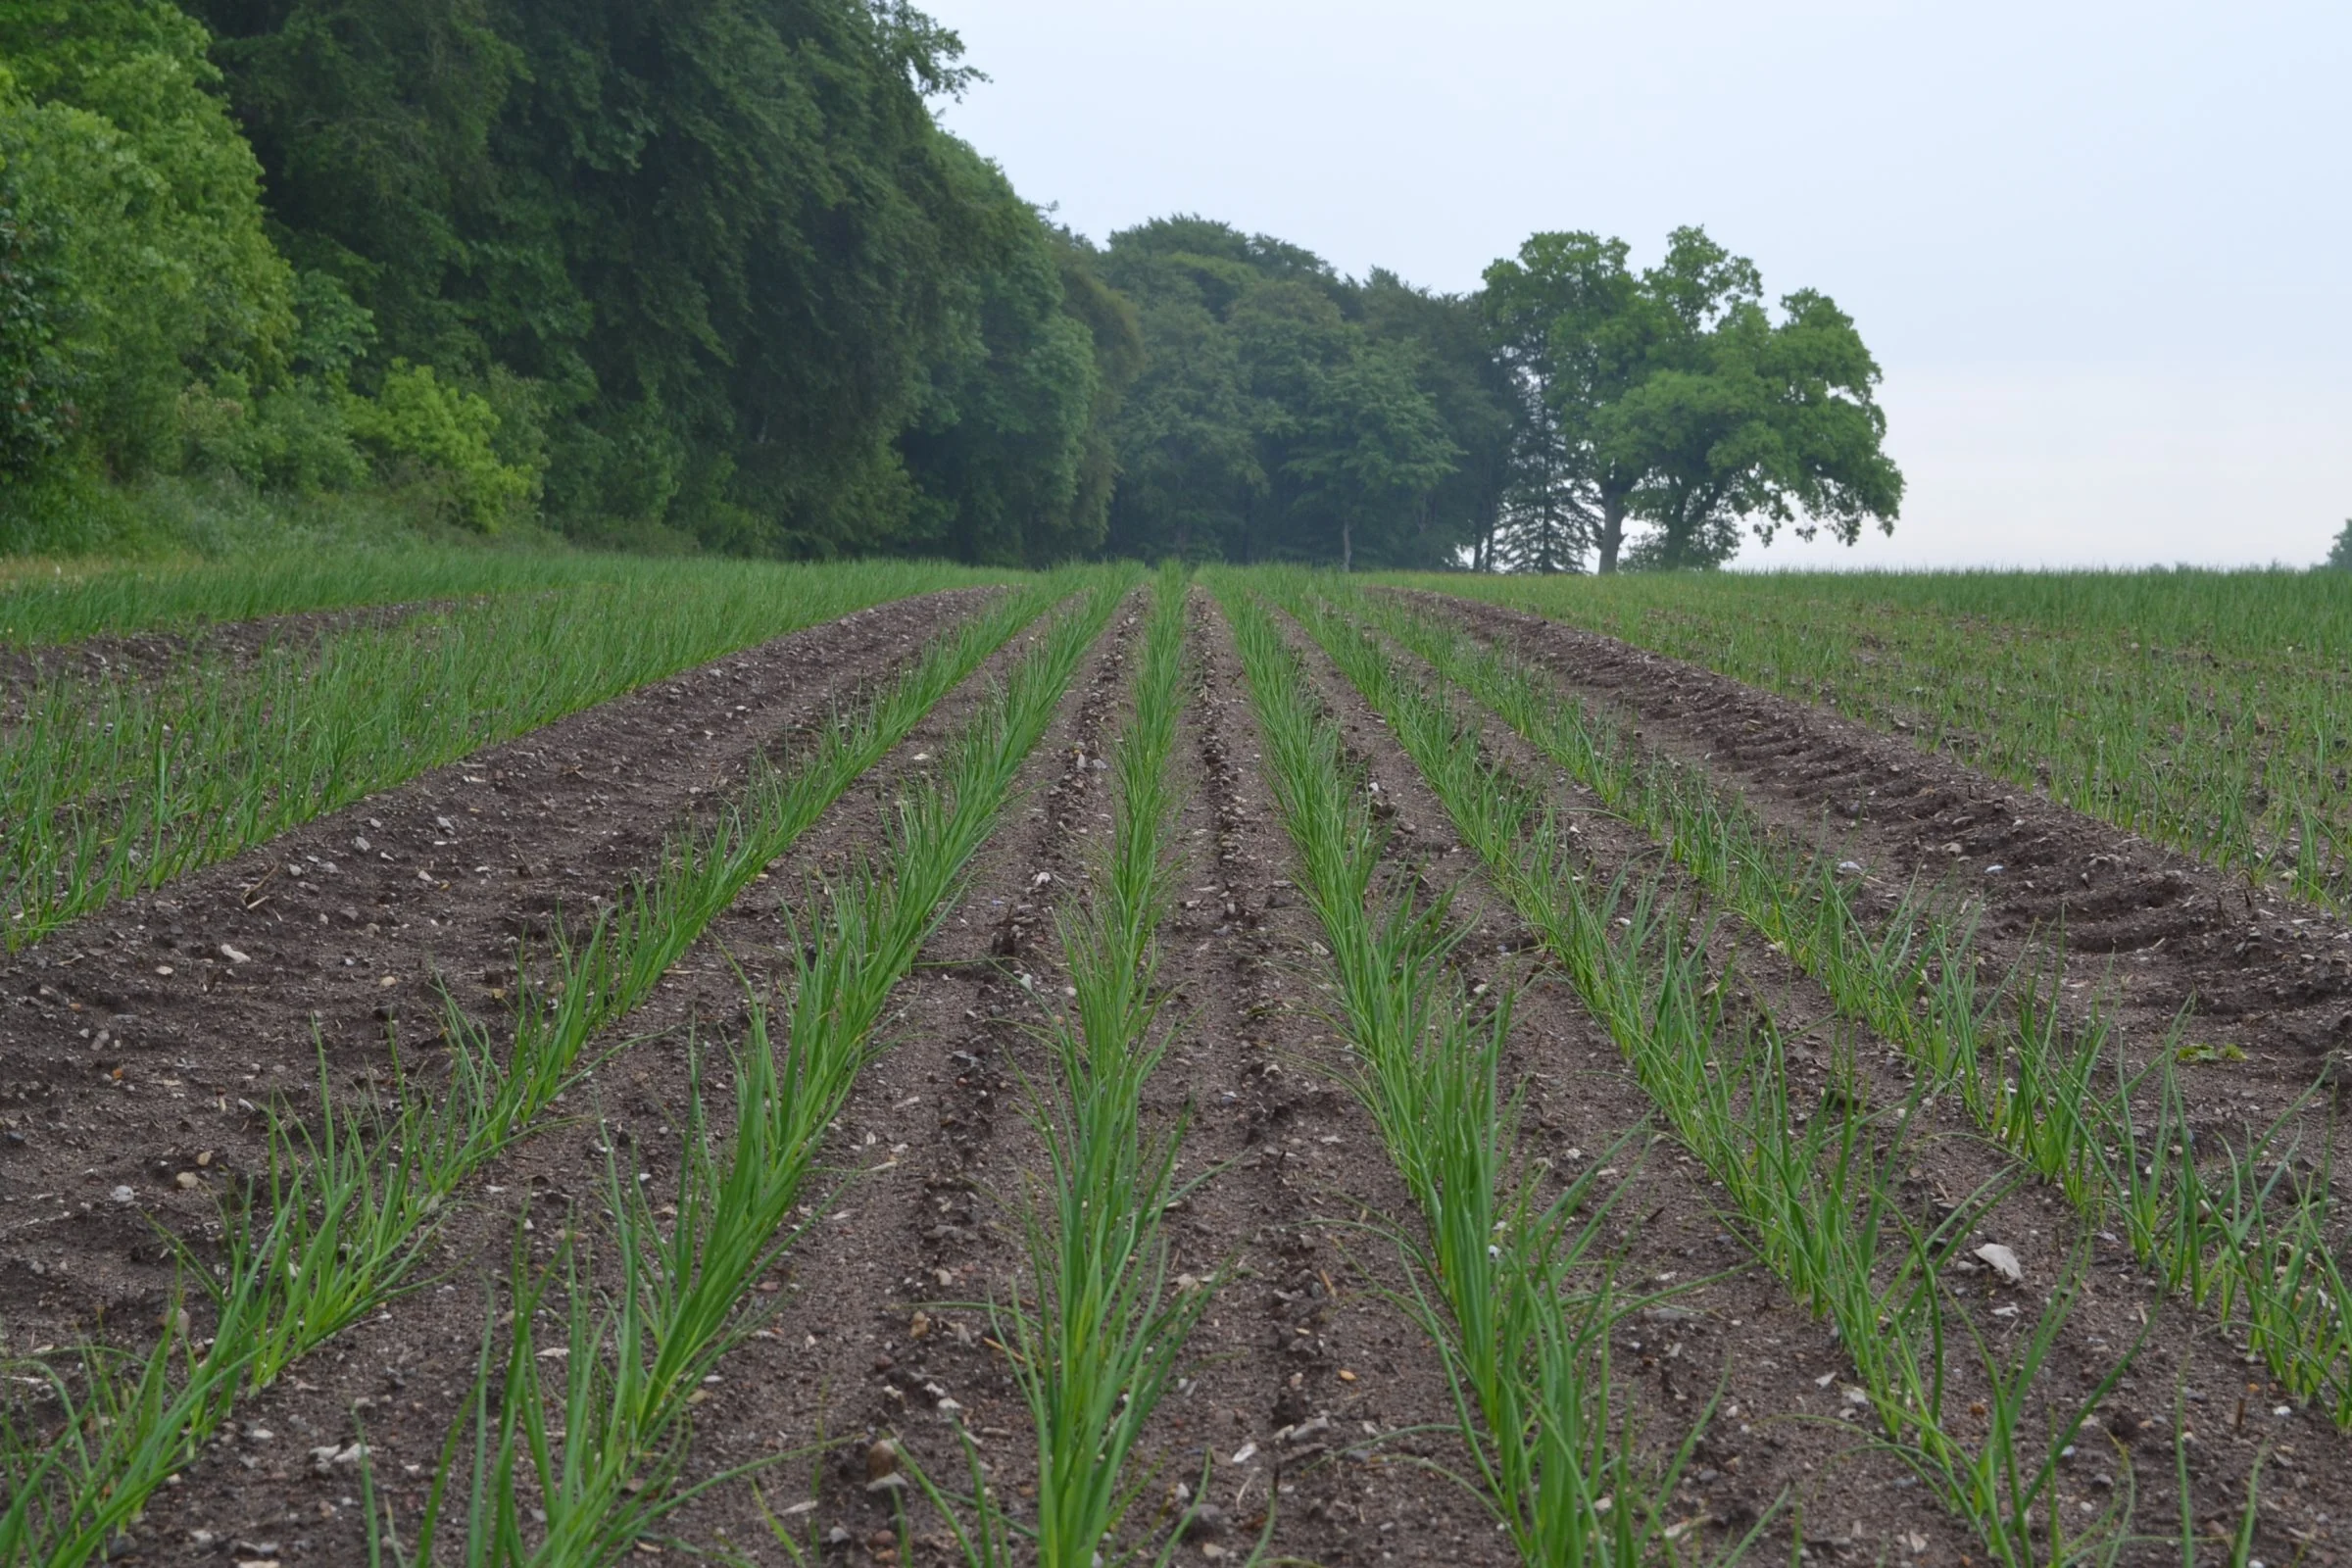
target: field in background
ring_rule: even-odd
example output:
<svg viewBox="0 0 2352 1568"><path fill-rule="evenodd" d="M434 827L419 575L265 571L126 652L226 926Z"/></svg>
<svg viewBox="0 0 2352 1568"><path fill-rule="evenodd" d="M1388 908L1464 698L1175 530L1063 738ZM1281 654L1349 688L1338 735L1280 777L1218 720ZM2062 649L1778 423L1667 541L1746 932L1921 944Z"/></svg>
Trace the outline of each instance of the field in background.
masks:
<svg viewBox="0 0 2352 1568"><path fill-rule="evenodd" d="M2278 882L2340 907L2352 895L2352 580L2338 573L2161 571L2141 573L1721 574L1551 578L1454 576L1388 579L1533 612L1833 709L2260 882Z"/></svg>
<svg viewBox="0 0 2352 1568"><path fill-rule="evenodd" d="M210 623L326 610L455 600L545 590L606 590L649 607L661 616L690 615L710 599L785 601L820 577L866 577L888 596L917 590L908 584L943 587L1012 581L1020 573L930 564L882 561L826 567L732 560L411 545L339 551L296 550L220 559L155 562L0 562L0 650L28 648L105 634L187 630Z"/></svg>
<svg viewBox="0 0 2352 1568"><path fill-rule="evenodd" d="M43 662L21 654L0 692L0 945L12 950L128 892L151 888L416 774L680 671L807 625L908 595L1004 580L1003 574L889 560L821 566L558 555L421 552L122 568L24 580L0 592L0 650L102 634L170 632L183 635Z"/></svg>

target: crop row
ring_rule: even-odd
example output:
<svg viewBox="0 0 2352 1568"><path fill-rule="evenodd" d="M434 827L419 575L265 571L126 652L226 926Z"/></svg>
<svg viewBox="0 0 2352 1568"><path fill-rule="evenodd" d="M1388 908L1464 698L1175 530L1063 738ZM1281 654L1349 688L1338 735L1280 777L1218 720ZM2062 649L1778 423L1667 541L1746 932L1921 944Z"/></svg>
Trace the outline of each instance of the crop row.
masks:
<svg viewBox="0 0 2352 1568"><path fill-rule="evenodd" d="M87 1352L78 1368L35 1372L57 1408L47 1422L17 1420L0 1436L20 1482L0 1512L0 1562L73 1563L86 1560L217 1430L235 1400L273 1382L290 1362L400 1294L460 1184L533 1125L543 1109L588 1071L579 1065L588 1041L632 1010L719 910L982 661L1073 584L1051 578L1005 602L934 648L860 714L830 729L791 772L764 772L710 827L673 841L656 872L630 889L579 940L557 942L554 981L521 991L503 1056L487 1027L446 1004L445 1036L454 1049L451 1087L437 1102L403 1091L389 1118L321 1104L316 1142L289 1116L273 1120L269 1190L230 1211L225 1259L210 1269L191 1256L186 1265L211 1297L212 1335L192 1340L185 1311L173 1307L154 1352L128 1368L101 1349ZM1113 593L1105 587L1085 620L1098 625ZM1067 619L1048 646L1060 652L1073 636ZM1035 675L1015 687L1035 707Z"/></svg>
<svg viewBox="0 0 2352 1568"><path fill-rule="evenodd" d="M1170 836L1178 802L1168 768L1180 707L1187 576L1170 567L1157 578L1127 720L1110 751L1113 828L1107 852L1090 868L1084 901L1057 920L1070 1004L1053 1007L1045 1030L1051 1070L1033 1085L1029 1116L1046 1157L1021 1213L1028 1287L987 1306L1035 1433L1034 1519L1015 1518L968 1446L969 1493L956 1494L914 1466L927 1498L948 1517L967 1564L985 1568L1030 1559L1047 1568L1084 1568L1124 1557L1120 1537L1152 1478L1133 1461L1137 1446L1178 1369L1187 1341L1215 1296L1215 1279L1179 1288L1172 1278L1163 1212L1183 1196L1176 1172L1187 1117L1151 1129L1143 1121L1143 1093L1182 1022L1164 1018L1165 997L1158 986L1159 930L1171 905L1176 867Z"/></svg>
<svg viewBox="0 0 2352 1568"><path fill-rule="evenodd" d="M1476 729L1452 703L1404 677L1376 646L1356 636L1331 646L1337 662L1413 760L1494 883L1618 1044L1667 1127L1717 1182L1755 1252L1798 1300L1835 1324L1886 1446L1974 1529L1992 1559L2007 1566L2069 1557L2125 1527L2119 1506L2068 1527L2056 1505L2060 1458L2124 1369L2121 1363L2071 1403L2038 1377L2077 1298L2079 1276L2053 1293L2020 1352L2005 1358L1983 1340L1973 1340L1987 1416L1972 1439L1949 1358L1973 1326L1940 1275L1946 1251L1992 1194L1980 1194L1934 1227L1911 1220L1896 1193L1919 1102L1874 1111L1857 1093L1839 1096L1808 1120L1792 1104L1783 1034L1764 1005L1732 1012L1733 974L1709 971L1713 930L1653 887L1593 877L1538 793L1481 755Z"/></svg>
<svg viewBox="0 0 2352 1568"><path fill-rule="evenodd" d="M2171 602L2195 591L2196 578L2165 592L2146 586L2105 614L2094 602L2073 617L2028 610L2008 618L1998 591L1970 594L1896 581L1835 586L1800 577L1784 581L1432 579L1418 584L1524 610L1707 666L1734 678L1831 708L2215 863L2342 908L2352 898L2352 787L2342 747L2352 728L2352 678L2339 615L2314 597L2338 598L2330 584L2251 577L2221 607Z"/></svg>
<svg viewBox="0 0 2352 1568"><path fill-rule="evenodd" d="M368 1504L373 1547L393 1562L592 1566L655 1545L667 1515L742 1471L682 1483L699 1391L718 1363L776 1310L749 1287L788 1251L803 1228L794 1221L826 1133L876 1047L873 1035L889 996L953 902L972 858L993 833L1017 774L1127 584L1111 580L1056 622L950 749L936 777L909 786L880 856L812 893L780 1030L755 997L746 1038L734 1056L734 1135L721 1141L700 1116L685 1129L675 1192L661 1210L630 1172L611 1171L604 1200L612 1229L600 1291L589 1289L579 1216L566 1222L566 1243L545 1267L528 1267L519 1236L507 1308L487 1321L469 1407L452 1429L419 1517L406 1530L370 1484ZM545 1386L534 1322L561 1286L561 1385Z"/></svg>
<svg viewBox="0 0 2352 1568"><path fill-rule="evenodd" d="M1299 859L1301 887L1327 937L1345 1033L1352 1048L1353 1084L1420 1212L1421 1228L1394 1235L1411 1268L1406 1309L1438 1348L1453 1393L1457 1427L1481 1494L1527 1562L1550 1565L1642 1562L1674 1541L1663 1511L1690 1446L1663 1464L1644 1467L1611 1403L1608 1353L1611 1329L1642 1300L1618 1298L1589 1257L1609 1205L1594 1187L1604 1160L1547 1197L1543 1172L1515 1150L1513 1096L1501 1083L1501 1058L1511 1011L1507 996L1476 1008L1447 959L1461 938L1445 898L1421 899L1408 881L1382 877L1382 848L1359 774L1342 756L1337 732L1277 628L1241 580L1226 576L1217 588L1237 639L1265 746L1270 788Z"/></svg>
<svg viewBox="0 0 2352 1568"><path fill-rule="evenodd" d="M25 691L22 717L0 730L0 943L12 952L114 900L153 888L420 772L742 647L895 598L963 580L959 575L912 564L865 564L722 578L690 576L652 584L602 584L423 612L392 625L346 630L313 651L280 645L246 668L205 659L152 680L50 675Z"/></svg>
<svg viewBox="0 0 2352 1568"><path fill-rule="evenodd" d="M2307 1176L2294 1129L2304 1103L2230 1144L2193 1134L2178 1074L2179 1041L2168 1040L2134 1070L2099 1016L2070 1032L2056 1004L2062 956L2048 953L1984 988L1970 918L1913 890L1879 918L1866 915L1833 857L1770 832L1746 804L1717 789L1702 770L1644 754L1628 737L1567 697L1544 675L1470 645L1443 621L1369 596L1347 601L1350 612L1396 639L1682 863L1696 883L1819 981L1838 1009L1907 1053L1935 1093L1952 1092L1988 1139L2065 1194L2090 1230L2114 1225L2162 1284L2236 1327L2295 1398L2318 1402L2339 1426L2352 1426L2352 1307L2340 1263L2341 1228L2326 1175ZM1307 610L1327 645L1353 659L1360 637Z"/></svg>

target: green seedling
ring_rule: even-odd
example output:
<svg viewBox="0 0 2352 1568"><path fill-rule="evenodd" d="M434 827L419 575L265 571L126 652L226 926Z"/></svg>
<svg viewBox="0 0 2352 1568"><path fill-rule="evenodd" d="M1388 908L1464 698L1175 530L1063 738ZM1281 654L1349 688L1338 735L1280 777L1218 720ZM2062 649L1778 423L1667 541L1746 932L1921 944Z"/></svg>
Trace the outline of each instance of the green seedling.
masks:
<svg viewBox="0 0 2352 1568"><path fill-rule="evenodd" d="M906 564L733 571L680 568L587 573L572 587L424 608L389 622L361 622L309 647L275 643L247 664L204 657L158 678L43 676L24 694L22 716L0 729L0 943L13 952L111 901L156 887L430 768L748 645L905 594L971 580L960 572Z"/></svg>
<svg viewBox="0 0 2352 1568"><path fill-rule="evenodd" d="M1693 1445L1689 1441L1661 1466L1644 1460L1609 1396L1608 1334L1629 1308L1588 1257L1605 1211L1589 1176L1547 1201L1512 1146L1516 1112L1501 1097L1498 1063L1510 1014L1507 995L1479 1018L1450 960L1460 938L1445 896L1422 896L1379 876L1380 846L1360 773L1342 759L1336 728L1307 692L1303 672L1262 609L1221 581L1220 594L1242 654L1279 812L1301 858L1300 887L1326 933L1339 1004L1335 1019L1357 1054L1352 1084L1421 1212L1419 1232L1392 1231L1412 1266L1405 1307L1438 1345L1449 1376L1470 1480L1529 1563L1637 1563L1676 1549L1665 1507ZM1465 838L1498 845L1504 804L1491 791L1463 814ZM1474 785L1450 731L1414 754L1444 767L1459 798Z"/></svg>

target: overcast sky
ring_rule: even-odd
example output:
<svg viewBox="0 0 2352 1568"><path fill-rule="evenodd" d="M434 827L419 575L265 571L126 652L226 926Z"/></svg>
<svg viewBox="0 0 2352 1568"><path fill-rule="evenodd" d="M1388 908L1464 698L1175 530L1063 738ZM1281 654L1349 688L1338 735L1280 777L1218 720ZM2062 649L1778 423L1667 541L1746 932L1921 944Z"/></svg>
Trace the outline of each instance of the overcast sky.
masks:
<svg viewBox="0 0 2352 1568"><path fill-rule="evenodd" d="M2311 563L2352 513L2352 0L2088 3L1702 0L1600 6L1578 0L929 0L990 78L944 112L949 124L1002 164L1022 193L1095 238L1153 216L1190 211L1307 245L1352 275L1382 265L1422 285L1461 292L1537 228L1587 228L1626 237L1647 262L1673 225L1694 221L1761 267L1768 293L1816 286L1850 311L1885 369L1890 446L1910 483L1896 534L1849 550L1783 544L1743 554L1742 564L2090 564Z"/></svg>

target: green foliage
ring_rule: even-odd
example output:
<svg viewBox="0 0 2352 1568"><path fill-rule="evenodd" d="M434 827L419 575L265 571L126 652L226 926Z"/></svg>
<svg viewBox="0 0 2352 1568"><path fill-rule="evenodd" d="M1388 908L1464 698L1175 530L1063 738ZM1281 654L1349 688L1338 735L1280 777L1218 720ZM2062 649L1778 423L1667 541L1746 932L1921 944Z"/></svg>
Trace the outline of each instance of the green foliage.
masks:
<svg viewBox="0 0 2352 1568"><path fill-rule="evenodd" d="M486 399L439 380L430 367L414 367L395 359L375 399L348 398L343 408L353 433L396 475L428 487L450 514L469 526L489 533L523 514L533 498L536 475L526 467L501 463L496 447L499 417Z"/></svg>
<svg viewBox="0 0 2352 1568"><path fill-rule="evenodd" d="M1366 561L1391 565L1446 564L1491 505L1472 482L1455 482L1466 451L1491 451L1495 412L1472 366L1481 356L1453 318L1459 303L1417 294L1385 274L1358 286L1306 250L1197 218L1158 220L1113 236L1104 258L1105 276L1135 301L1147 350L1146 370L1122 407L1119 427L1121 486L1113 502L1111 547L1124 553L1203 559Z"/></svg>
<svg viewBox="0 0 2352 1568"><path fill-rule="evenodd" d="M42 474L65 448L75 424L72 368L56 343L64 280L34 260L41 236L18 220L13 190L0 184L0 484L12 484Z"/></svg>
<svg viewBox="0 0 2352 1568"><path fill-rule="evenodd" d="M294 326L291 271L264 231L258 164L213 87L218 81L203 29L165 0L16 0L0 16L0 165L4 165L27 263L52 278L60 303L15 351L61 359L76 372L74 437L115 472L175 466L180 447L179 398L191 379L236 374L265 379L281 372Z"/></svg>
<svg viewBox="0 0 2352 1568"><path fill-rule="evenodd" d="M1831 301L1800 292L1768 318L1750 266L1684 229L1660 269L1635 276L1620 242L1541 234L1492 273L1483 299L1431 295L1378 270L1358 283L1302 247L1190 215L1152 220L1095 246L1047 222L979 153L940 128L929 101L965 85L957 36L901 3L785 0L11 0L0 28L0 549L131 549L155 534L132 495L164 476L308 500L368 490L420 527L512 533L541 521L585 541L802 558L889 551L1028 566L1099 553L1417 566L1575 565L1590 539L1613 565L1628 517L1656 526L1635 559L1676 565L1721 560L1747 524L1855 534L1899 500L1867 352Z"/></svg>
<svg viewBox="0 0 2352 1568"><path fill-rule="evenodd" d="M959 143L948 144L961 176L975 187L972 206L986 216L994 261L956 280L946 354L931 369L924 407L898 444L920 494L917 526L906 542L975 563L1038 565L1096 551L1104 536L1109 479L1097 412L1116 390L1104 388L1105 361L1132 362L1133 325L1115 307L1099 310L1094 322L1065 308L1068 280L1085 270L1084 255L1053 232L1011 191L1001 172Z"/></svg>
<svg viewBox="0 0 2352 1568"><path fill-rule="evenodd" d="M1850 545L1871 520L1889 532L1902 496L1902 476L1882 449L1886 418L1874 400L1879 370L1850 319L1825 295L1806 289L1784 297L1778 321L1764 309L1759 271L1691 226L1674 231L1660 265L1636 274L1625 242L1585 232L1538 234L1487 271L1485 305L1494 341L1520 391L1508 563L1535 570L1580 570L1588 547L1603 572L1618 566L1630 518L1654 527L1635 543L1626 564L1666 567L1717 565L1739 550L1743 525L1767 544L1782 525L1810 540L1823 526Z"/></svg>
<svg viewBox="0 0 2352 1568"><path fill-rule="evenodd" d="M544 431L547 512L567 529L623 538L663 530L730 550L813 557L900 544L996 560L1039 560L1089 547L1095 532L1079 480L1093 390L1086 338L1060 310L1056 263L1042 226L997 173L933 122L924 97L961 85L957 40L911 11L835 0L726 0L693 8L568 0L190 0L217 29L233 98L270 175L272 213L296 261L339 280L372 316L381 355L354 365L353 385L371 390L397 356L492 400L508 436L530 424ZM532 466L531 453L507 450L506 466Z"/></svg>
<svg viewBox="0 0 2352 1568"><path fill-rule="evenodd" d="M2325 564L2329 567L2340 570L2352 570L2352 518L2348 518L2332 544Z"/></svg>
<svg viewBox="0 0 2352 1568"><path fill-rule="evenodd" d="M1415 288L1386 270L1374 268L1361 292L1364 328L1375 344L1396 344L1410 350L1417 383L1427 391L1455 456L1444 475L1422 500L1423 516L1434 533L1468 543L1474 568L1489 569L1509 475L1514 391L1508 370L1487 343L1480 305L1476 298L1441 295Z"/></svg>

